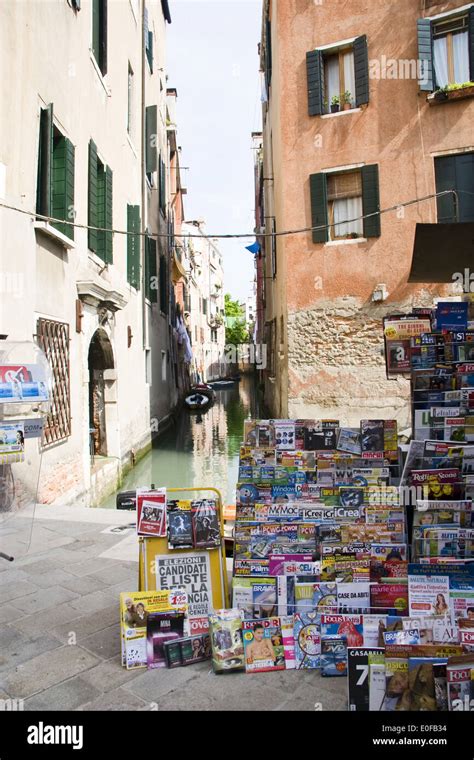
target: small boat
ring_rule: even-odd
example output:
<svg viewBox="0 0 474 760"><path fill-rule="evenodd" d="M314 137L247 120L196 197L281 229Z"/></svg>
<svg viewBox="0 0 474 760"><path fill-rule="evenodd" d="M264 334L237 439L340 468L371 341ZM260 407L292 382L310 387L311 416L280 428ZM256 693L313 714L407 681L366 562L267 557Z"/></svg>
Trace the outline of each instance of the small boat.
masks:
<svg viewBox="0 0 474 760"><path fill-rule="evenodd" d="M203 383L192 387L184 400L185 406L192 411L204 411L212 405L216 396L215 392L211 386Z"/></svg>
<svg viewBox="0 0 474 760"><path fill-rule="evenodd" d="M219 380L211 383L212 388L216 390L225 390L230 388L234 386L236 382L237 381L231 380Z"/></svg>

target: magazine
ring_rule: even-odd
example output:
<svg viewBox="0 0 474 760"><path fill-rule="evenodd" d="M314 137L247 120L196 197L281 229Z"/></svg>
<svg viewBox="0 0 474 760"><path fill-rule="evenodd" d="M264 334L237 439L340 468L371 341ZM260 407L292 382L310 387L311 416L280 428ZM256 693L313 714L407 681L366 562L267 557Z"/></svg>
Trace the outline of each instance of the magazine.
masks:
<svg viewBox="0 0 474 760"><path fill-rule="evenodd" d="M243 620L242 625L242 630L245 658L245 667L246 673L262 672L285 669L285 659L280 619L277 617L264 620Z"/></svg>
<svg viewBox="0 0 474 760"><path fill-rule="evenodd" d="M378 647L384 643L382 633L386 630L387 622L387 615L369 614L363 614L363 647Z"/></svg>
<svg viewBox="0 0 474 760"><path fill-rule="evenodd" d="M452 711L474 712L474 697L472 693L472 686L474 666L474 656L471 654L466 654L449 658L446 668L447 678L448 702L448 709Z"/></svg>
<svg viewBox="0 0 474 760"><path fill-rule="evenodd" d="M285 666L286 669L296 669L296 663L295 642L294 633L294 619L293 615L280 616L281 629L284 652Z"/></svg>
<svg viewBox="0 0 474 760"><path fill-rule="evenodd" d="M167 535L167 523L166 488L161 488L151 491L137 490L136 503L137 507L136 511L137 517L137 534L141 536L148 536L163 537Z"/></svg>
<svg viewBox="0 0 474 760"><path fill-rule="evenodd" d="M440 666L445 667L449 658L423 657L410 657L408 661L409 679L409 685L407 697L408 709L412 711L437 711L438 708L436 696L436 690L434 666Z"/></svg>
<svg viewBox="0 0 474 760"><path fill-rule="evenodd" d="M322 637L329 637L336 636L345 638L348 647L362 647L364 638L363 633L363 615L335 614L322 613L320 617L320 631Z"/></svg>
<svg viewBox="0 0 474 760"><path fill-rule="evenodd" d="M361 420L361 434L362 452L384 452L384 420Z"/></svg>
<svg viewBox="0 0 474 760"><path fill-rule="evenodd" d="M454 578L450 580L449 588L450 602L450 610L452 617L456 620L460 618L470 619L474 621L474 578L471 582Z"/></svg>
<svg viewBox="0 0 474 760"><path fill-rule="evenodd" d="M433 673L435 692L436 710L442 712L448 711L447 675L447 665L443 663L439 664L433 663Z"/></svg>
<svg viewBox="0 0 474 760"><path fill-rule="evenodd" d="M0 422L0 465L12 464L24 461L25 435L25 421L18 421L16 422Z"/></svg>
<svg viewBox="0 0 474 760"><path fill-rule="evenodd" d="M245 665L244 654L244 649L242 637L242 620L240 610L231 609L229 610L216 610L209 615L209 633L211 641L212 657L213 670L218 673L233 670L243 669Z"/></svg>
<svg viewBox="0 0 474 760"><path fill-rule="evenodd" d="M339 613L358 613L369 612L371 603L370 598L370 583L364 582L355 582L351 583L337 583L337 604Z"/></svg>
<svg viewBox="0 0 474 760"><path fill-rule="evenodd" d="M276 579L272 577L266 578L256 577L234 576L232 584L233 598L232 596L233 608L241 610L244 617L248 618L261 617L273 617L276 613L277 594L276 589Z"/></svg>
<svg viewBox="0 0 474 760"><path fill-rule="evenodd" d="M347 653L348 675L348 702L350 711L369 711L369 689L370 685L369 676L369 657L376 655L383 656L384 652L383 647L358 647L356 648L348 647Z"/></svg>
<svg viewBox="0 0 474 760"><path fill-rule="evenodd" d="M340 428L337 443L337 448L338 450L360 455L362 450L361 445L361 434L359 429L347 428Z"/></svg>
<svg viewBox="0 0 474 760"><path fill-rule="evenodd" d="M211 647L210 638L208 634L199 635L165 642L164 649L167 667L169 668L194 664L211 658Z"/></svg>
<svg viewBox="0 0 474 760"><path fill-rule="evenodd" d="M321 656L320 660L321 676L327 677L342 676L347 676L347 642L344 636L332 635L321 636Z"/></svg>
<svg viewBox="0 0 474 760"><path fill-rule="evenodd" d="M369 669L369 711L380 711L382 706L385 695L386 678L385 667L385 659L382 655L374 656L369 655L369 661L368 665ZM378 663L377 658L382 661Z"/></svg>
<svg viewBox="0 0 474 760"><path fill-rule="evenodd" d="M129 669L147 666L147 620L150 614L161 613L172 613L187 614L188 604L186 592L182 589L176 589L171 591L167 590L161 591L139 592L124 592L120 594L120 611L122 654L122 664Z"/></svg>
<svg viewBox="0 0 474 760"><path fill-rule="evenodd" d="M387 615L396 616L402 616L407 615L408 607L408 586L406 582L396 582L392 583L383 582L379 583L372 583L370 591L370 604L372 613L377 615L377 610Z"/></svg>
<svg viewBox="0 0 474 760"><path fill-rule="evenodd" d="M149 669L162 668L166 667L167 663L164 646L165 642L175 641L183 638L185 630L185 617L184 613L174 612L150 612L147 617L146 625L147 657L147 665Z"/></svg>
<svg viewBox="0 0 474 760"><path fill-rule="evenodd" d="M218 506L216 500L205 499L193 501L191 506L192 512L192 519L194 546L197 548L214 548L220 546L221 540L221 536L218 511Z"/></svg>
<svg viewBox="0 0 474 760"><path fill-rule="evenodd" d="M287 421L275 420L274 423L275 447L277 451L295 451L295 423L291 421Z"/></svg>
<svg viewBox="0 0 474 760"><path fill-rule="evenodd" d="M314 669L320 667L321 644L320 632L318 622L317 611L304 613L296 613L294 617L294 632L296 663L296 669Z"/></svg>
<svg viewBox="0 0 474 760"><path fill-rule="evenodd" d="M178 501L168 502L168 545L170 549L179 548L193 548L193 542L191 501L180 500Z"/></svg>
<svg viewBox="0 0 474 760"><path fill-rule="evenodd" d="M446 575L415 575L409 574L408 581L409 615L414 617L428 615L445 615L449 613L449 577Z"/></svg>

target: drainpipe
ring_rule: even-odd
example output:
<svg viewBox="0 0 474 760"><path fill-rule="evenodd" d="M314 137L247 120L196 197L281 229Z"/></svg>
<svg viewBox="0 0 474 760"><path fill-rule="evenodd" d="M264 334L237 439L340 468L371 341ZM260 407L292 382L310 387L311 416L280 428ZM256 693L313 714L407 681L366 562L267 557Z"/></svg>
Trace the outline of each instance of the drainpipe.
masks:
<svg viewBox="0 0 474 760"><path fill-rule="evenodd" d="M142 209L141 218L141 232L145 234L146 228L145 216L148 214L147 203L146 176L145 129L145 115L146 99L145 76L145 58L146 54L144 37L145 21L145 4L146 0L142 0L141 7L141 96L140 118L141 138L141 205ZM145 350L147 346L147 318L145 296L145 237L142 233L140 247L141 281L142 317L142 339L143 349Z"/></svg>

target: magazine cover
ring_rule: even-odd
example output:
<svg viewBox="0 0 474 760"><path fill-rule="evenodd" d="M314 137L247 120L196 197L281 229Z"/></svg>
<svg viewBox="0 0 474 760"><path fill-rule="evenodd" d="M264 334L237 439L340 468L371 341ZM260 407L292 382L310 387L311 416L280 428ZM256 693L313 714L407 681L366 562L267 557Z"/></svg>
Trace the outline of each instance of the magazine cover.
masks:
<svg viewBox="0 0 474 760"><path fill-rule="evenodd" d="M433 663L433 674L435 690L436 710L442 712L448 711L447 673L447 664L439 664Z"/></svg>
<svg viewBox="0 0 474 760"><path fill-rule="evenodd" d="M347 652L348 688L348 702L350 711L369 711L369 656L375 655L379 655L383 656L384 652L383 647L358 647L356 648L348 647Z"/></svg>
<svg viewBox="0 0 474 760"><path fill-rule="evenodd" d="M361 420L361 436L362 452L384 452L384 420Z"/></svg>
<svg viewBox="0 0 474 760"><path fill-rule="evenodd" d="M0 365L0 403L29 403L44 402L49 400L48 381L43 367L39 364L16 365L9 364L5 365Z"/></svg>
<svg viewBox="0 0 474 760"><path fill-rule="evenodd" d="M214 548L220 546L221 538L217 501L204 498L203 500L196 500L192 502L192 520L194 544L195 548Z"/></svg>
<svg viewBox="0 0 474 760"><path fill-rule="evenodd" d="M168 502L168 544L169 548L193 548L193 542L191 501L180 500L178 501Z"/></svg>
<svg viewBox="0 0 474 760"><path fill-rule="evenodd" d="M339 613L359 613L370 612L371 601L370 598L370 583L364 582L355 582L351 583L337 583L337 605Z"/></svg>
<svg viewBox="0 0 474 760"><path fill-rule="evenodd" d="M0 465L12 464L24 461L25 433L25 425L24 421L10 423L0 422Z"/></svg>
<svg viewBox="0 0 474 760"><path fill-rule="evenodd" d="M360 455L362 450L361 445L361 434L359 429L347 428L340 428L336 447L338 450L347 452L356 455Z"/></svg>
<svg viewBox="0 0 474 760"><path fill-rule="evenodd" d="M398 616L408 615L408 584L405 582L386 583L372 583L370 591L371 600L370 604L372 613L377 615L377 609L387 615Z"/></svg>
<svg viewBox="0 0 474 760"><path fill-rule="evenodd" d="M166 659L164 646L165 642L174 641L183 638L185 630L185 614L177 612L150 612L147 617L146 625L147 657L147 665L149 669L162 668L166 667Z"/></svg>
<svg viewBox="0 0 474 760"><path fill-rule="evenodd" d="M245 667L244 654L244 649L242 637L242 620L240 610L231 609L229 610L217 610L209 615L209 633L211 641L212 655L212 662L214 671L219 673L231 670L241 670Z"/></svg>
<svg viewBox="0 0 474 760"><path fill-rule="evenodd" d="M408 581L409 615L414 617L428 615L445 615L449 613L449 577L446 575L413 575L409 574Z"/></svg>
<svg viewBox="0 0 474 760"><path fill-rule="evenodd" d="M285 669L285 662L283 642L280 619L277 617L264 620L243 620L242 625L242 630L245 658L245 667L246 673L262 672Z"/></svg>
<svg viewBox="0 0 474 760"><path fill-rule="evenodd" d="M335 420L324 420L314 424L310 427L307 427L305 433L305 444L304 448L309 451L332 451L336 449L338 436L339 422Z"/></svg>
<svg viewBox="0 0 474 760"><path fill-rule="evenodd" d="M325 635L321 637L321 657L320 662L321 676L328 677L347 676L347 642L344 636L330 635Z"/></svg>
<svg viewBox="0 0 474 760"><path fill-rule="evenodd" d="M322 613L320 617L320 631L322 637L329 637L334 636L343 637L349 647L362 647L364 638L363 633L363 615L337 614L332 614Z"/></svg>
<svg viewBox="0 0 474 760"><path fill-rule="evenodd" d="M371 661L371 657L369 654L369 711L377 712L381 710L385 694L386 679L385 666L385 661L384 657L381 657L382 662Z"/></svg>
<svg viewBox="0 0 474 760"><path fill-rule="evenodd" d="M124 592L120 594L120 612L123 664L129 669L147 666L147 619L151 613L176 613L187 614L187 596L184 589L171 590L143 592Z"/></svg>
<svg viewBox="0 0 474 760"><path fill-rule="evenodd" d="M449 658L424 658L410 657L408 661L409 679L409 691L407 697L409 706L408 709L412 711L437 711L438 707L437 703L434 666L445 666Z"/></svg>
<svg viewBox="0 0 474 760"><path fill-rule="evenodd" d="M293 615L285 615L280 617L285 664L285 669L296 669L295 639L294 634L294 619Z"/></svg>
<svg viewBox="0 0 474 760"><path fill-rule="evenodd" d="M474 697L472 693L472 686L474 666L474 656L471 654L467 654L449 658L446 666L448 699L448 708L450 711L463 712L474 712Z"/></svg>
<svg viewBox="0 0 474 760"><path fill-rule="evenodd" d="M471 582L462 580L451 579L449 588L450 602L450 612L453 618L457 620L461 618L474 620L474 577Z"/></svg>
<svg viewBox="0 0 474 760"><path fill-rule="evenodd" d="M137 534L141 536L146 536L165 537L167 534L167 529L166 488L161 488L148 491L137 490L136 502L137 526Z"/></svg>
<svg viewBox="0 0 474 760"><path fill-rule="evenodd" d="M181 660L183 666L194 664L211 658L211 647L210 636L207 634L200 635L184 638L179 642L181 654Z"/></svg>
<svg viewBox="0 0 474 760"><path fill-rule="evenodd" d="M269 578L265 579L257 579L259 582L252 584L253 605L253 613L252 617L262 619L275 618L277 611L277 599L276 578Z"/></svg>
<svg viewBox="0 0 474 760"><path fill-rule="evenodd" d="M383 644L383 637L380 635L386 630L387 622L387 615L369 614L363 614L363 647L377 647Z"/></svg>
<svg viewBox="0 0 474 760"><path fill-rule="evenodd" d="M336 583L332 582L325 583L312 581L304 577L297 577L295 584L295 599L296 611L301 612L305 612L315 610L333 612L337 612L337 588Z"/></svg>
<svg viewBox="0 0 474 760"><path fill-rule="evenodd" d="M314 669L320 667L321 641L317 611L303 613L296 613L294 617L294 631L296 662L296 669Z"/></svg>
<svg viewBox="0 0 474 760"><path fill-rule="evenodd" d="M291 421L283 421L275 420L274 423L275 447L277 451L295 451L295 423Z"/></svg>
<svg viewBox="0 0 474 760"><path fill-rule="evenodd" d="M408 657L402 654L397 658L389 656L386 651L385 658L385 676L386 680L385 689L385 694L381 708L382 711L390 711L409 710L409 680Z"/></svg>

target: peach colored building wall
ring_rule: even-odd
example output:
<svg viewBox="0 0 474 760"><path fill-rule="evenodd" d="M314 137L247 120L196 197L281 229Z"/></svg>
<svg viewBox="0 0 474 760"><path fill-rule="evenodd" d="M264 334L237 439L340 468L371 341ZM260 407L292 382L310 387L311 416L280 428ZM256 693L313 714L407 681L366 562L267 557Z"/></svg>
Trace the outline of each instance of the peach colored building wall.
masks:
<svg viewBox="0 0 474 760"><path fill-rule="evenodd" d="M469 99L431 107L415 79L369 79L370 97L368 105L343 115L308 116L306 51L367 34L369 60L418 58L417 19L465 6L463 2L428 3L424 14L422 1L409 0L271 0L273 74L269 102L264 108L265 163L268 170L271 132L274 181L266 185L266 208L273 207L277 231L311 227L310 174L354 164L379 164L381 209L435 193L434 156L452 151L474 151L474 101ZM407 422L406 400L409 388L405 380L385 380L381 318L387 313L430 304L439 290L433 285L408 285L416 222L437 222L436 201L430 200L381 216L381 237L360 241L313 243L310 232L277 239L277 278L272 281L268 257L266 261L267 321L275 319L278 326L276 378L266 380L267 399L274 415L317 417L333 415L350 424L362 417L391 417L394 413L402 424ZM389 296L381 303L372 302L372 293L378 283L385 283Z"/></svg>

